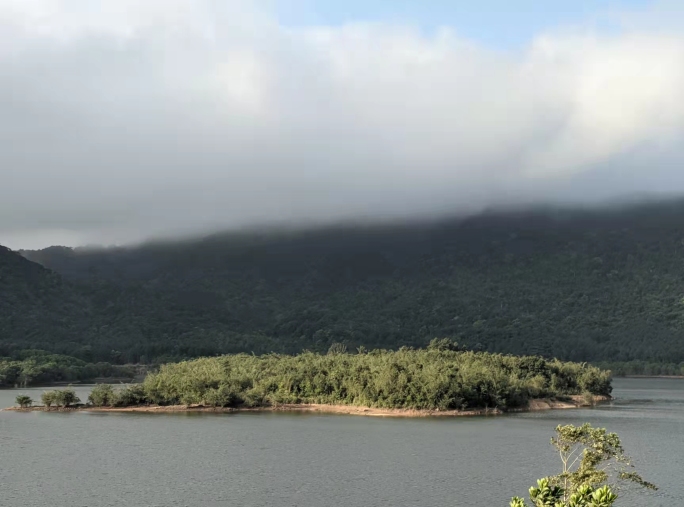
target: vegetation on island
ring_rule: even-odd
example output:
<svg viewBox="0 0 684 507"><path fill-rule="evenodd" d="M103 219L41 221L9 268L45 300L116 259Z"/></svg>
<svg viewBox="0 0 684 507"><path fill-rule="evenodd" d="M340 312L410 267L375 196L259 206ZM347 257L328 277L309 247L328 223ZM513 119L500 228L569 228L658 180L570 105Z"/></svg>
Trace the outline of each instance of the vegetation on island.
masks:
<svg viewBox="0 0 684 507"><path fill-rule="evenodd" d="M53 406L63 408L68 408L81 402L80 398L76 394L72 387L67 387L69 388L52 390L43 392L41 396L41 400L44 406L49 409ZM21 407L19 408L29 408L33 405L34 401L32 398L26 395L18 395L15 400L15 403Z"/></svg>
<svg viewBox="0 0 684 507"><path fill-rule="evenodd" d="M88 397L88 403L95 407L125 407L149 404L149 400L142 385L140 384L131 384L116 388L110 384L97 384L91 391Z"/></svg>
<svg viewBox="0 0 684 507"><path fill-rule="evenodd" d="M200 359L164 365L157 372L148 374L142 383L118 390L108 385L99 385L90 393L89 402L96 406L124 406L144 404L170 405L195 404L217 407L253 407L286 404L322 404L429 410L462 410L488 408L507 409L526 406L531 399L557 397L587 393L591 395L609 395L611 391L610 373L585 364L549 361L539 357L522 357L458 350L458 346L449 340L434 340L427 349L403 348L397 351L376 350L347 353L341 345L335 346L325 355L307 352L294 356L273 354L261 356L242 354Z"/></svg>
<svg viewBox="0 0 684 507"><path fill-rule="evenodd" d="M32 406L33 402L32 398L30 396L26 395L18 395L15 399L16 404L17 404L22 408L27 408Z"/></svg>
<svg viewBox="0 0 684 507"><path fill-rule="evenodd" d="M54 405L63 408L68 408L73 405L80 403L80 400L73 389L69 387L70 388L47 391L41 395L41 400L47 409Z"/></svg>
<svg viewBox="0 0 684 507"><path fill-rule="evenodd" d="M612 507L618 499L620 488L624 485L634 485L653 490L658 489L655 485L644 480L633 468L631 458L625 454L620 439L616 433L608 433L604 428L594 428L588 423L578 427L571 425L557 426L556 435L551 441L561 459L562 469L559 474L537 480L537 485L529 488L529 494L533 507ZM519 497L514 497L510 503L510 507L527 507L526 501Z"/></svg>

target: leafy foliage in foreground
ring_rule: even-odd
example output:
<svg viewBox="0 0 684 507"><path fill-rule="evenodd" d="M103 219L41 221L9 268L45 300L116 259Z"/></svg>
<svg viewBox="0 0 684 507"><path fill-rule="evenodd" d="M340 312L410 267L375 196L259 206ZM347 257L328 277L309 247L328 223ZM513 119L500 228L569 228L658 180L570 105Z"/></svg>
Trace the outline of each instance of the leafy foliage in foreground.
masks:
<svg viewBox="0 0 684 507"><path fill-rule="evenodd" d="M572 425L556 426L556 436L550 440L558 452L562 463L562 471L557 475L538 480L536 487L531 487L529 491L530 498L535 507L612 507L618 497L617 492L621 484L633 484L652 490L658 489L655 485L644 480L639 474L632 470L631 458L625 455L620 439L616 433L608 433L604 428L594 428L588 423L578 427ZM510 501L510 507L526 507L523 498L515 497Z"/></svg>
<svg viewBox="0 0 684 507"><path fill-rule="evenodd" d="M345 404L371 407L444 410L495 407L503 409L524 406L530 399L577 394L584 392L600 395L609 394L611 390L609 373L587 365L549 361L536 357L518 357L495 354L456 351L446 341L435 341L428 349L417 350L405 348L395 352L378 350L353 354L337 351L324 355L308 352L296 356L278 355L253 356L244 354L201 359L162 366L158 372L148 374L141 386L129 387L126 395L135 405L143 401L160 405L195 404L224 407L269 405L291 403ZM105 405L123 405L120 394L112 397L110 388L99 386L91 395L91 403Z"/></svg>
<svg viewBox="0 0 684 507"><path fill-rule="evenodd" d="M539 479L536 487L531 487L529 491L529 496L535 507L612 507L618 497L609 486L595 487L588 485L581 486L576 492L569 495L559 486L551 486L549 479ZM510 507L526 507L526 504L522 498L514 497L510 503Z"/></svg>

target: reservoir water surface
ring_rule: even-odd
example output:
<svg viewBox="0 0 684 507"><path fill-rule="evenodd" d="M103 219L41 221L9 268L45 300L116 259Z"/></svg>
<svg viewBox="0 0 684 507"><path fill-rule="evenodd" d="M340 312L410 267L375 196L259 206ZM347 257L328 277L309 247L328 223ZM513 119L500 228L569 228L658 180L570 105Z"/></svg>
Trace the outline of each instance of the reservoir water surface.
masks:
<svg viewBox="0 0 684 507"><path fill-rule="evenodd" d="M0 507L225 507L386 507L507 506L512 495L527 496L527 488L542 476L557 472L560 463L549 442L557 424L589 422L618 433L643 476L661 487L657 492L624 493L617 505L624 507L659 507L684 505L684 379L615 379L614 402L593 409L561 410L490 417L413 419L307 414L262 414L26 413L0 412ZM26 393L38 400L43 388L0 391L0 407L12 406L16 394ZM89 389L81 386L77 391L84 401Z"/></svg>

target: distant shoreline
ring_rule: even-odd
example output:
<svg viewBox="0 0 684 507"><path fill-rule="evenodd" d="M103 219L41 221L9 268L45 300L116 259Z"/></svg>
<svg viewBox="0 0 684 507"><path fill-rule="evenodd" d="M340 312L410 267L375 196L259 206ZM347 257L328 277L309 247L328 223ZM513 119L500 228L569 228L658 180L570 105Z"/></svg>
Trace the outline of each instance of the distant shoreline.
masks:
<svg viewBox="0 0 684 507"><path fill-rule="evenodd" d="M618 378L649 379L684 379L684 375L624 375L622 376L614 376L614 378Z"/></svg>
<svg viewBox="0 0 684 507"><path fill-rule="evenodd" d="M390 408L374 408L361 406L316 404L282 404L270 406L248 408L212 407L200 405L146 406L116 407L104 407L82 406L63 408L37 406L26 408L12 407L3 409L7 411L28 412L42 411L47 412L70 412L79 411L125 413L222 413L293 412L320 413L382 417L461 417L495 415L524 412L563 409L570 409L593 406L584 400L581 395L575 395L562 400L554 399L532 399L527 407L504 410L497 408L490 408L467 410L449 410L443 411L437 410ZM612 400L610 396L593 396L596 404Z"/></svg>
<svg viewBox="0 0 684 507"><path fill-rule="evenodd" d="M63 387L76 387L93 386L99 384L109 384L114 385L135 383L136 379L134 378L114 377L104 377L93 379L83 380L61 381L47 382L36 384L31 384L24 386L0 386L0 390L10 390L33 389Z"/></svg>

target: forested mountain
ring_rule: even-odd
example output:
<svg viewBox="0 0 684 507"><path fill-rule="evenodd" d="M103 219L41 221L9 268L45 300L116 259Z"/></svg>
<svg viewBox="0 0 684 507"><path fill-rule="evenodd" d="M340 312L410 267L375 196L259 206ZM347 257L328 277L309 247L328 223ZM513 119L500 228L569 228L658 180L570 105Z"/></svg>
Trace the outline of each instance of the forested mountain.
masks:
<svg viewBox="0 0 684 507"><path fill-rule="evenodd" d="M112 349L121 353L119 359L129 361L208 355L226 352L296 352L305 348L324 351L334 342L367 347L395 348L405 345L426 345L433 337L450 337L468 346L493 351L542 355L582 361L645 359L672 362L684 361L684 201L587 211L543 210L486 213L475 217L386 226L341 227L282 232L226 233L190 241L149 244L137 247L85 250L56 247L22 253L25 257L61 274L69 283L65 297L57 296L40 323L45 332L25 336L25 341L38 340L37 347L82 356L84 343L100 359L111 360ZM38 282L26 279L13 289L3 289L2 298L16 298L45 278L63 288L66 284L44 269ZM58 307L75 331L81 318L92 332L68 340L56 321ZM3 341L21 339L20 320L8 321L3 311ZM38 313L31 304L22 312ZM68 341L74 350L64 350Z"/></svg>
<svg viewBox="0 0 684 507"><path fill-rule="evenodd" d="M64 281L60 275L24 258L20 255L0 246L0 387L43 382L91 380L100 377L131 377L137 373L133 369L113 366L102 360L120 360L119 354L111 348L126 341L119 339L126 334L108 326L109 317L94 302L90 291ZM61 352L79 356L80 359L58 354ZM43 352L42 348L54 353ZM99 364L90 364L97 360Z"/></svg>
<svg viewBox="0 0 684 507"><path fill-rule="evenodd" d="M0 340L0 357L3 350L12 345L25 345L27 349L34 343L48 340L57 343L69 343L81 340L88 341L91 331L91 319L93 312L90 297L62 279L60 275L24 258L20 255L0 246Z"/></svg>

